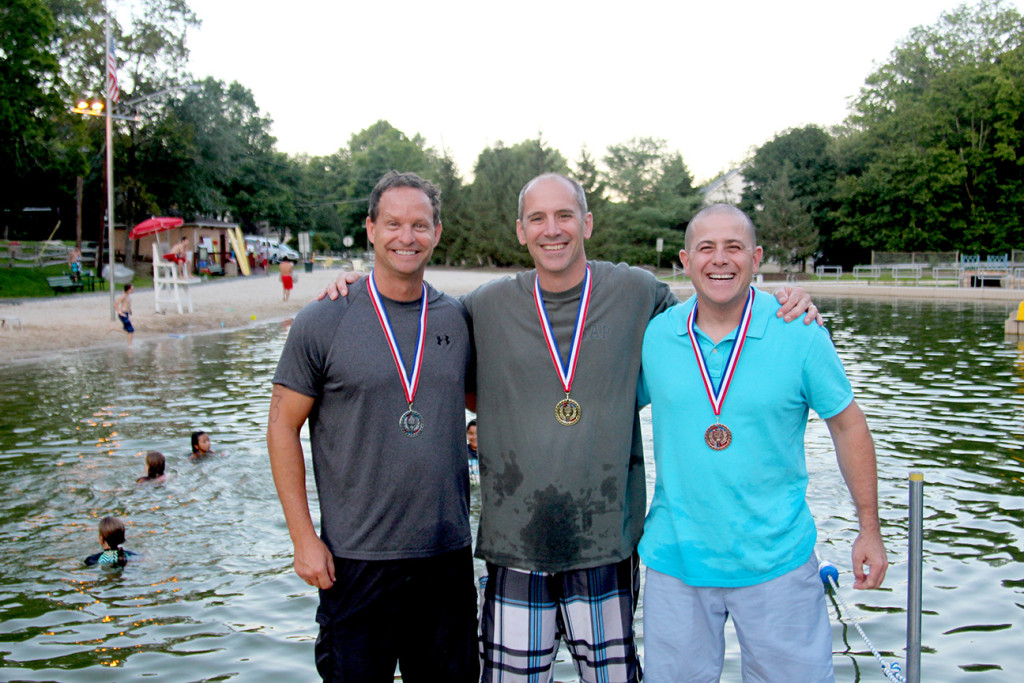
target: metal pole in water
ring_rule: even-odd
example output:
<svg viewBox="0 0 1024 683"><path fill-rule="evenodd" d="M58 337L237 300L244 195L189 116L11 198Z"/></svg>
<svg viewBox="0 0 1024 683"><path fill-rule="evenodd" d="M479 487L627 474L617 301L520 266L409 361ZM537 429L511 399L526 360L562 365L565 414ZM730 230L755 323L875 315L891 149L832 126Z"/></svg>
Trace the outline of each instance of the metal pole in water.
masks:
<svg viewBox="0 0 1024 683"><path fill-rule="evenodd" d="M905 673L907 683L920 683L922 584L923 528L923 494L924 474L918 471L911 471L909 477L909 537L908 560L908 591L906 665Z"/></svg>

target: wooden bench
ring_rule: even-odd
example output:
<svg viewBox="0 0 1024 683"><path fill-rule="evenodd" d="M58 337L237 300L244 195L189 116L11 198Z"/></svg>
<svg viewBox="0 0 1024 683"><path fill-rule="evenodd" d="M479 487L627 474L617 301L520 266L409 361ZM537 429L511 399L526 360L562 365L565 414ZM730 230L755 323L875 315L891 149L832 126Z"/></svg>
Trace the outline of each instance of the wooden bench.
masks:
<svg viewBox="0 0 1024 683"><path fill-rule="evenodd" d="M70 276L66 275L60 276L49 276L46 278L49 285L54 291L55 294L65 291L84 291L84 284L80 281L76 282L72 280Z"/></svg>

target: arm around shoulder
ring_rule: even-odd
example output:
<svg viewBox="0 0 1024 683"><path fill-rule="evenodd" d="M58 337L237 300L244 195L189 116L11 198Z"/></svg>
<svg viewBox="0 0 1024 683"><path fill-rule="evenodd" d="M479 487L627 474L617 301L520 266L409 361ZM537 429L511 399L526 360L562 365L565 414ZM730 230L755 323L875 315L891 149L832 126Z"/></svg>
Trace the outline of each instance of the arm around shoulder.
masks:
<svg viewBox="0 0 1024 683"><path fill-rule="evenodd" d="M823 325L823 320L816 306L812 301L809 293L799 287L792 287L785 285L776 290L774 295L781 305L776 315L782 318L787 322L791 322L803 314L804 325L816 321L819 325Z"/></svg>

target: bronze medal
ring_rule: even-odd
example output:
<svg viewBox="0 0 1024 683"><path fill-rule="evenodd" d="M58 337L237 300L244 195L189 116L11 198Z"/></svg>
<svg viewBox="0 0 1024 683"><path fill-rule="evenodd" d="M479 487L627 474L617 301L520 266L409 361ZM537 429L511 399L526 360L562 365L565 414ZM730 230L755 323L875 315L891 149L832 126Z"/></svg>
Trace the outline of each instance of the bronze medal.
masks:
<svg viewBox="0 0 1024 683"><path fill-rule="evenodd" d="M695 321L699 304L695 303L687 318L687 331L695 356L695 360L714 414L717 422L706 429L704 439L707 446L716 451L722 451L732 443L732 434L729 428L717 421L719 417L741 353L751 321L754 296L754 289L750 287L733 346L730 351L720 384L716 387L707 366L697 337Z"/></svg>
<svg viewBox="0 0 1024 683"><path fill-rule="evenodd" d="M723 450L729 446L732 440L732 434L728 427L721 423L717 423L712 425L706 430L704 438L707 445L714 450L718 451Z"/></svg>

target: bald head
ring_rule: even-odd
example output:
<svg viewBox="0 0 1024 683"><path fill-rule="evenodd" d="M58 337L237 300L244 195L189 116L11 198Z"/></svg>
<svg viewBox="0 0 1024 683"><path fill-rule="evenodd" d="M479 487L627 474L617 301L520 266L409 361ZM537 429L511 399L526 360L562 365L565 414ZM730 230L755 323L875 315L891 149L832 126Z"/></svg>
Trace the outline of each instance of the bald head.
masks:
<svg viewBox="0 0 1024 683"><path fill-rule="evenodd" d="M748 246L753 249L757 243L755 226L747 214L735 206L728 204L713 204L704 208L692 218L687 227L685 234L685 249L690 250L692 246L692 238L695 226L707 217L723 215L732 217L742 222L749 234L750 242Z"/></svg>
<svg viewBox="0 0 1024 683"><path fill-rule="evenodd" d="M523 214L525 199L532 188L539 182L546 181L555 180L563 182L571 189L581 218L588 213L587 202L585 192L580 183L573 179L561 174L552 172L539 175L527 182L521 190L518 202L518 213L517 217L519 221L523 221Z"/></svg>

